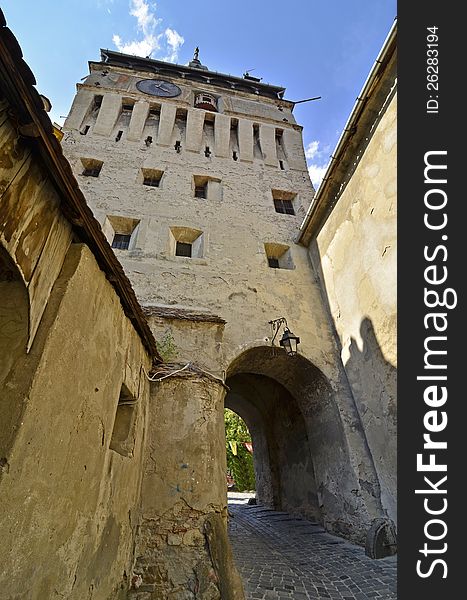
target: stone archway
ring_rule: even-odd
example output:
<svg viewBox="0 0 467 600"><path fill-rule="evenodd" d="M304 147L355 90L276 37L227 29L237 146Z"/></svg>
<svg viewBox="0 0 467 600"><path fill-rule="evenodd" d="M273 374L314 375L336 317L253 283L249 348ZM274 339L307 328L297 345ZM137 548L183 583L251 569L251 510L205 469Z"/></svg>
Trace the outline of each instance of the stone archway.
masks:
<svg viewBox="0 0 467 600"><path fill-rule="evenodd" d="M261 504L275 509L299 514L314 519L320 519L320 514L311 451L304 418L295 399L288 390L274 379L263 375L247 373L237 373L226 380L229 390L225 399L225 407L233 410L243 418L249 429L253 440L257 501Z"/></svg>
<svg viewBox="0 0 467 600"><path fill-rule="evenodd" d="M363 430L350 393L345 381L335 389L321 371L302 355L288 357L282 349L260 346L247 349L231 363L227 371L226 383L229 389L224 405L236 412L246 421L252 435L255 452L255 471L259 502L278 510L282 510L321 521L328 529L362 543L372 519L381 515L380 492Z"/></svg>

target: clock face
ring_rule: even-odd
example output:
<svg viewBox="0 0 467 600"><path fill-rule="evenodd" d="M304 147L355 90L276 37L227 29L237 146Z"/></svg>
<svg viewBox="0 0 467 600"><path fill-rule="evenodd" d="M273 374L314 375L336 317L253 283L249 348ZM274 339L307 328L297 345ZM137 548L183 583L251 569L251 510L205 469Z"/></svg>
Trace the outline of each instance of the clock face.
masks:
<svg viewBox="0 0 467 600"><path fill-rule="evenodd" d="M176 97L181 93L181 89L176 85L171 82L163 80L157 79L146 79L144 80L139 80L136 84L137 89L142 92L153 96L166 97Z"/></svg>

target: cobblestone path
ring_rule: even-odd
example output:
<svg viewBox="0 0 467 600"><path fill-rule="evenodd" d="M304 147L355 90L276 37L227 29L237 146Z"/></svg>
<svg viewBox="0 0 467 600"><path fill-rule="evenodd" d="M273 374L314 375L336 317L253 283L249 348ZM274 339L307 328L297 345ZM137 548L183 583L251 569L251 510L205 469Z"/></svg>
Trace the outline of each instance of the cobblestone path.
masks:
<svg viewBox="0 0 467 600"><path fill-rule="evenodd" d="M235 559L243 580L247 600L324 599L347 600L396 599L396 562L395 557L374 561L365 556L364 549L327 533L319 525L259 506L247 506L244 499L229 499L230 520L229 531Z"/></svg>

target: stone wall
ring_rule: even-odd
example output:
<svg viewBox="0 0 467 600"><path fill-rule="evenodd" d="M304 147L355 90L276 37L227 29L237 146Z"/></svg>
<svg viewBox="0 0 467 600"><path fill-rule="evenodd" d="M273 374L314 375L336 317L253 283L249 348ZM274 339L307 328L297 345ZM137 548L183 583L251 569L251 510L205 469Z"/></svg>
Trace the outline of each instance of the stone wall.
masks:
<svg viewBox="0 0 467 600"><path fill-rule="evenodd" d="M284 315L301 336L301 351L333 381L339 378L335 360L336 350L318 285L309 266L307 250L294 242L299 226L315 193L308 175L300 128L295 122L290 106L278 100L207 86L221 95L220 114L192 108L192 98L199 85L173 77L183 92L176 98L150 98L137 90L135 82L148 76L147 72L93 64L91 75L81 84L65 124L63 146L83 191L110 242L121 223L112 217L129 219L133 228L129 250L114 249L142 304L197 310L221 317L225 322L222 339L213 344L208 333L209 357L204 347L201 356L194 352L200 364L221 373L245 348L267 343L271 334L268 320ZM176 240L189 242L200 232L193 257L174 256ZM83 158L103 162L99 177L83 176ZM296 215L282 214L275 211L273 197L291 199ZM163 173L158 187L143 185L143 168ZM271 130L281 132L274 164L265 159L271 144ZM274 257L286 248L282 268L269 268L265 243ZM231 153L216 149L216 132L231 136ZM195 176L207 181L207 199L195 197ZM193 344L187 334L180 350L180 356L192 355ZM123 107L127 97L136 103L125 121ZM100 108L93 108L96 96L103 96ZM244 143L236 146L235 140L244 134ZM178 154L173 145L179 139L181 150ZM284 170L279 167L279 156L284 156ZM153 139L149 146L144 143L149 133ZM234 145L238 152L237 161L232 156ZM207 144L211 151L210 157L204 156ZM142 104L147 105L146 112L137 108ZM159 323L157 331L166 331ZM116 142L119 130L124 133ZM90 129L82 135L85 125Z"/></svg>
<svg viewBox="0 0 467 600"><path fill-rule="evenodd" d="M360 149L361 155L356 162L356 167L331 214L310 249L312 261L320 275L325 295L341 346L341 355L368 441L380 482L383 507L391 519L396 519L396 275L396 97L393 92L375 124L367 145Z"/></svg>
<svg viewBox="0 0 467 600"><path fill-rule="evenodd" d="M183 600L242 600L243 588L234 566L227 541L227 514L225 437L223 415L224 385L211 377L191 369L179 371L183 366L166 366L153 376L162 379L152 384L148 415L147 443L142 474L143 479L141 502L142 517L136 550L135 576L139 578L134 594L138 600L166 599Z"/></svg>

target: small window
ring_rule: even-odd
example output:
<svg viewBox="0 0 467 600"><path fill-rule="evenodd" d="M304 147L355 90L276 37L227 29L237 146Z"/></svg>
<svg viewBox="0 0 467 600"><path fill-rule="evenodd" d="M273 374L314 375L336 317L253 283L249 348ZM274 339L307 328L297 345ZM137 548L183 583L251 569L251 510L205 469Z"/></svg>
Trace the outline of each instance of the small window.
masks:
<svg viewBox="0 0 467 600"><path fill-rule="evenodd" d="M98 109L101 107L103 99L103 96L101 95L96 95L94 96L93 109Z"/></svg>
<svg viewBox="0 0 467 600"><path fill-rule="evenodd" d="M146 177L145 177L143 181L143 184L147 186L154 187L159 187L160 182L160 178Z"/></svg>
<svg viewBox="0 0 467 600"><path fill-rule="evenodd" d="M199 186L195 186L195 197L198 198L206 199L207 197L207 184Z"/></svg>
<svg viewBox="0 0 467 600"><path fill-rule="evenodd" d="M115 140L116 142L120 141L121 138L123 134L123 131L121 130L119 130L116 136Z"/></svg>
<svg viewBox="0 0 467 600"><path fill-rule="evenodd" d="M161 180L164 172L160 170L152 169L142 169L143 179L143 185L154 187L160 187Z"/></svg>
<svg viewBox="0 0 467 600"><path fill-rule="evenodd" d="M98 177L101 171L103 165L103 161L101 161L94 159L82 159L81 160L83 167L82 175L94 177Z"/></svg>
<svg viewBox="0 0 467 600"><path fill-rule="evenodd" d="M135 440L135 410L137 401L131 394L126 386L122 384L110 443L110 449L126 457L132 456Z"/></svg>
<svg viewBox="0 0 467 600"><path fill-rule="evenodd" d="M190 258L202 258L204 255L204 235L202 231L186 227L170 227L169 232L169 255Z"/></svg>
<svg viewBox="0 0 467 600"><path fill-rule="evenodd" d="M193 175L193 192L195 198L206 199L213 201L221 201L222 197L222 191L221 180L215 177L204 175Z"/></svg>
<svg viewBox="0 0 467 600"><path fill-rule="evenodd" d="M283 199L274 199L274 204L276 212L283 214L295 215L293 204L291 200Z"/></svg>
<svg viewBox="0 0 467 600"><path fill-rule="evenodd" d="M102 229L103 232L108 241L114 249L123 250L134 250L138 233L140 220L114 215L107 215L103 224Z"/></svg>
<svg viewBox="0 0 467 600"><path fill-rule="evenodd" d="M80 134L83 135L87 135L88 131L89 133L90 125L86 125L82 131L80 131Z"/></svg>
<svg viewBox="0 0 467 600"><path fill-rule="evenodd" d="M279 160L279 164L280 170L285 170L284 164L283 160Z"/></svg>
<svg viewBox="0 0 467 600"><path fill-rule="evenodd" d="M290 270L295 268L293 263L289 246L278 243L265 243L264 246L269 268L277 269L286 269Z"/></svg>
<svg viewBox="0 0 467 600"><path fill-rule="evenodd" d="M282 190L272 189L272 196L276 212L281 214L294 215L296 214L295 208L297 195L296 193Z"/></svg>
<svg viewBox="0 0 467 600"><path fill-rule="evenodd" d="M114 236L112 243L112 247L118 249L127 250L129 246L131 235L127 234L117 234L117 232Z"/></svg>
<svg viewBox="0 0 467 600"><path fill-rule="evenodd" d="M85 168L82 173L82 175L87 176L98 177L100 173L101 168Z"/></svg>
<svg viewBox="0 0 467 600"><path fill-rule="evenodd" d="M269 267L274 268L280 268L279 261L277 258L268 257L268 263Z"/></svg>
<svg viewBox="0 0 467 600"><path fill-rule="evenodd" d="M192 257L192 244L177 241L176 244L176 256Z"/></svg>
<svg viewBox="0 0 467 600"><path fill-rule="evenodd" d="M125 112L132 112L134 107L134 102L126 101L124 101L122 105L122 111Z"/></svg>

